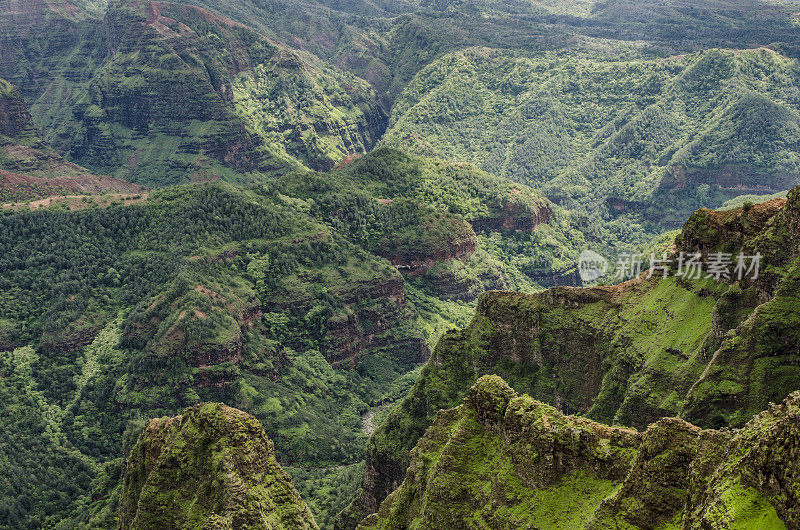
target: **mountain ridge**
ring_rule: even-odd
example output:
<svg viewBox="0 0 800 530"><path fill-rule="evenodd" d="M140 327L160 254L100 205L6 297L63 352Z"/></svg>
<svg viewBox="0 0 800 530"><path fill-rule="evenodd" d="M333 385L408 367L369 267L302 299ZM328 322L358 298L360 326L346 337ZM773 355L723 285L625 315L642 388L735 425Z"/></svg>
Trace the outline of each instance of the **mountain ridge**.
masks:
<svg viewBox="0 0 800 530"><path fill-rule="evenodd" d="M401 486L382 503L380 510L363 521L358 528L449 528L474 524L511 528L534 524L540 528L617 528L621 527L652 528L664 525L686 528L731 528L740 525L757 525L762 528L790 528L797 524L795 483L790 477L792 470L781 468L785 455L797 450L790 437L798 427L798 392L756 416L740 431L703 430L677 418L664 418L648 426L644 432L598 424L579 417L563 415L554 408L514 392L500 377L483 375L471 388L462 406L441 412L412 451L410 468Z"/></svg>
<svg viewBox="0 0 800 530"><path fill-rule="evenodd" d="M619 285L584 288L558 287L536 294L488 292L481 296L473 322L465 329L444 334L411 392L371 437L367 452L367 475L362 493L340 517L339 527L354 527L400 485L408 464L408 453L440 409L456 406L478 376L495 373L504 377L515 389L552 404L565 413L578 413L598 421L642 428L664 416L678 415L704 428L744 425L754 414L783 399L800 384L794 326L797 242L796 219L800 188L793 189L785 203L779 200L759 206L746 205L726 212L698 211L688 220L676 241L677 251L709 253L724 250L764 255L763 272L757 279L725 282L642 275Z"/></svg>

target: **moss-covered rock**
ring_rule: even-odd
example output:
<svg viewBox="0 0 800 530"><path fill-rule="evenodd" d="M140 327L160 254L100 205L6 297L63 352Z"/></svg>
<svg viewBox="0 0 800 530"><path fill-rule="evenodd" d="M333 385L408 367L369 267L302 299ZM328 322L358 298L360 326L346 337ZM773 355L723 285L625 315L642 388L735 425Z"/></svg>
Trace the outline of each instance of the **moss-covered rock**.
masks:
<svg viewBox="0 0 800 530"><path fill-rule="evenodd" d="M435 421L411 453L411 464L404 482L382 505L378 513L366 519L359 528L526 528L529 524L571 527L590 515L604 497L611 493L623 479L635 456L640 434L634 430L607 427L578 417L564 416L552 407L517 394L498 376L483 376L471 389L462 406L439 413Z"/></svg>
<svg viewBox="0 0 800 530"><path fill-rule="evenodd" d="M541 529L571 528L600 529L643 528L793 528L797 526L797 483L796 454L798 439L800 391L791 396L782 404L760 415L739 432L702 430L678 418L665 418L649 426L645 432L607 426L574 416L565 416L552 407L516 393L498 376L484 376L476 382L462 406L440 412L412 451L410 465L403 483L381 505L379 510L362 521L360 529L536 528Z"/></svg>
<svg viewBox="0 0 800 530"><path fill-rule="evenodd" d="M276 460L272 444L258 421L248 414L221 404L205 403L187 409L180 416L150 420L128 457L124 475L118 527L122 529L153 528L244 528L285 529L317 528L313 516Z"/></svg>
<svg viewBox="0 0 800 530"><path fill-rule="evenodd" d="M705 461L696 460L691 469L692 493L684 517L684 528L783 528L797 528L800 524L800 466L800 392L795 392L779 405L771 405L769 409L759 414L734 436L728 435L726 440L704 431L701 440L701 448L705 445L707 452Z"/></svg>
<svg viewBox="0 0 800 530"><path fill-rule="evenodd" d="M595 515L594 527L601 528L617 528L620 520L635 527L644 528L656 527L675 518L675 513L680 513L686 500L686 495L689 485L689 477L687 471L697 454L698 437L700 429L682 420L675 418L665 418L649 426L642 437L637 456L622 487L614 495L603 502Z"/></svg>

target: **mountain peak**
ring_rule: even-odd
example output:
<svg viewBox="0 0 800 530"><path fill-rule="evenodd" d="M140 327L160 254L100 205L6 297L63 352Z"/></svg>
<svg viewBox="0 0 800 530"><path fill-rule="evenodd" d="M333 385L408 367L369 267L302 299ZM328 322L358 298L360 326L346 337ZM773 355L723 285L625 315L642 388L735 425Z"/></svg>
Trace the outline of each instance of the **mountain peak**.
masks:
<svg viewBox="0 0 800 530"><path fill-rule="evenodd" d="M316 524L308 508L275 458L272 443L257 420L245 412L217 403L202 403L186 409L180 416L150 419L127 459L118 528L123 529L152 528L183 528L188 525L221 528L264 527L279 529L317 529Z"/></svg>

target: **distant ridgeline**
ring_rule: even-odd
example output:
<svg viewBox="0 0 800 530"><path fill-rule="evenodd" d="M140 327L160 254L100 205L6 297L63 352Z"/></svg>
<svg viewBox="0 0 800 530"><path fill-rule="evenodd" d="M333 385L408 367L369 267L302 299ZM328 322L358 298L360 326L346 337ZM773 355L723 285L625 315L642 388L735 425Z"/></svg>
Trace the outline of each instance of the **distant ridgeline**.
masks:
<svg viewBox="0 0 800 530"><path fill-rule="evenodd" d="M411 460L409 454L440 410L459 405L471 384L483 374L500 374L516 391L553 405L565 414L579 414L599 422L643 428L665 416L677 416L704 428L741 427L756 414L800 388L800 301L798 294L800 243L800 186L783 199L721 212L700 209L688 220L675 242L677 251L708 253L725 252L763 255L759 277L735 282L644 275L614 287L556 288L534 295L490 291L480 298L476 316L466 329L445 333L409 395L371 438L367 453L367 476L362 494L340 518L341 527L353 527L366 515L374 511L402 481ZM389 504L402 503L403 493L398 493Z"/></svg>
<svg viewBox="0 0 800 530"><path fill-rule="evenodd" d="M397 99L382 144L401 147L420 154L475 164L485 170L538 188L552 201L586 217L602 240L613 245L632 239L647 239L636 228L642 222L646 232L677 228L694 209L719 205L734 196L748 194L768 195L800 184L800 65L771 48L739 51L712 50L667 58L622 60L582 54L546 54L536 57L485 48L474 48L446 55L419 72ZM625 231L625 239L613 234Z"/></svg>
<svg viewBox="0 0 800 530"><path fill-rule="evenodd" d="M384 144L458 163L469 162L482 169L537 188L568 212L582 236L616 253L679 225L698 206L718 206L735 195L775 193L797 185L800 129L797 56L800 34L791 5L736 2L724 8L704 1L691 10L649 0L636 5L536 2L350 2L346 3L204 0L174 3L139 0L26 0L6 5L0 17L0 75L19 87L31 108L31 121L42 140L37 150L6 154L18 168L4 178L15 200L82 187L76 183L30 182L30 177L50 178L19 167L36 159L39 170L51 165L53 176L107 175L149 187L218 179L241 183L262 182L302 169L329 170L348 158ZM538 285L576 284L568 251L553 267L528 274ZM95 184L93 189L118 188L119 184ZM81 167L65 166L55 153ZM545 266L551 255L536 256Z"/></svg>
<svg viewBox="0 0 800 530"><path fill-rule="evenodd" d="M37 127L45 129L44 139L57 150L92 171L151 186L220 178L243 181L298 168L329 169L348 154L369 150L383 132L386 116L366 82L331 68L310 55L291 50L234 21L197 7L135 0L110 0L102 16L74 4L26 0L17 12L4 13L0 23L3 54L0 75L19 86L32 105L32 115Z"/></svg>

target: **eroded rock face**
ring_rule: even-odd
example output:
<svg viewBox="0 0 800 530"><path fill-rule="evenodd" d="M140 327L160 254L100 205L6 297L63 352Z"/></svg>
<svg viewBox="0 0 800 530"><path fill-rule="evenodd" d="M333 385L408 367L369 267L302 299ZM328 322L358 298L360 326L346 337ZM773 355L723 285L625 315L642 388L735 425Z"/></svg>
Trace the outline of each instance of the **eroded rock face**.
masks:
<svg viewBox="0 0 800 530"><path fill-rule="evenodd" d="M103 192L136 193L142 194L145 188L111 177L91 175L85 168L66 161L46 145L39 136L26 104L19 89L0 78L0 202L6 203L39 199L59 195L84 194L95 194Z"/></svg>
<svg viewBox="0 0 800 530"><path fill-rule="evenodd" d="M530 233L534 231L537 226L549 222L553 216L552 208L545 204L538 205L534 208L511 201L504 201L501 206L493 215L472 220L471 224L476 232L481 233L489 231L509 231Z"/></svg>
<svg viewBox="0 0 800 530"><path fill-rule="evenodd" d="M424 219L412 232L393 235L380 243L379 254L388 259L400 270L410 275L423 275L432 267L438 263L454 259L463 260L475 253L478 239L469 224L462 220L449 216L433 214Z"/></svg>
<svg viewBox="0 0 800 530"><path fill-rule="evenodd" d="M325 333L321 350L329 363L343 367L353 367L371 352L385 351L401 362L412 364L425 362L430 357L430 349L421 334L398 336L391 331L399 329L403 321L413 317L413 309L407 302L403 277L395 270L388 270L381 274L377 274L345 285L332 287L330 293L340 301L343 309L325 321ZM265 312L276 312L296 310L306 313L313 308L314 300L302 293L282 291L280 300L265 305Z"/></svg>
<svg viewBox="0 0 800 530"><path fill-rule="evenodd" d="M757 281L722 281L714 287L680 278L646 278L646 274L619 285L588 288L557 287L536 295L491 291L481 296L475 318L468 328L443 336L410 396L373 435L367 450L368 475L362 496L343 516L370 513L403 479L411 447L436 417L437 410L455 407L466 394L470 384L483 374L500 374L515 389L550 404L564 414L579 414L600 422L629 425L643 430L661 418L677 416L701 428L740 427L770 403L780 401L800 386L798 325L800 273L795 263L800 253L800 188L789 193L788 199L727 212L700 211L688 221L676 244L683 252L731 252L725 240L731 240L732 250L763 254L761 274ZM642 515L626 509L624 517L641 522Z"/></svg>
<svg viewBox="0 0 800 530"><path fill-rule="evenodd" d="M655 527L660 522L669 520L682 509L686 501L686 492L689 488L689 469L698 453L699 428L677 418L664 418L650 425L641 438L637 455L620 490L602 503L595 513L597 527L612 526L615 521L622 520L631 525L642 528Z"/></svg>
<svg viewBox="0 0 800 530"><path fill-rule="evenodd" d="M0 75L19 85L28 101L38 101L31 113L45 140L59 153L99 174L110 174L125 180L158 185L225 178L223 167L241 172L310 169L329 170L348 155L369 151L384 131L387 115L366 83L344 75L306 54L289 49L236 22L201 7L165 2L122 0L98 3L32 0L6 0L0 3Z"/></svg>
<svg viewBox="0 0 800 530"><path fill-rule="evenodd" d="M749 523L766 528L776 526L777 518L789 528L800 527L800 443L800 392L795 392L779 405L774 405L757 416L736 434L728 433L720 435L718 431L702 431L700 439L700 457L692 463L691 476L692 486L684 517L684 528L731 528L741 516L750 515Z"/></svg>
<svg viewBox="0 0 800 530"><path fill-rule="evenodd" d="M15 87L4 80L0 79L0 136L6 136L15 138L21 135L30 135L34 133L34 129L28 109L19 90Z"/></svg>
<svg viewBox="0 0 800 530"><path fill-rule="evenodd" d="M127 459L120 507L118 529L156 528L239 528L316 529L317 525L309 509L295 489L290 478L277 463L272 443L257 420L244 412L217 403L205 403L187 409L179 417L151 419Z"/></svg>
<svg viewBox="0 0 800 530"><path fill-rule="evenodd" d="M724 243L732 248L742 248L745 242L753 238L765 230L768 222L786 206L787 199L778 198L759 204L727 211L717 211L705 209L697 210L685 224L676 243L684 252L698 252L706 256Z"/></svg>
<svg viewBox="0 0 800 530"><path fill-rule="evenodd" d="M493 528L653 528L672 523L686 528L794 528L798 526L798 474L796 453L800 444L800 391L758 416L739 432L704 430L677 418L664 418L649 426L644 433L619 427L609 427L583 418L563 415L554 408L513 391L500 377L483 375L470 390L462 406L441 412L411 453L411 462L403 483L381 505L378 512L361 521L361 530L417 527L435 529L468 528L476 519Z"/></svg>
<svg viewBox="0 0 800 530"><path fill-rule="evenodd" d="M410 309L407 303L403 279L399 274L376 281L353 286L348 290L340 294L348 309L345 315L329 319L327 323L328 331L325 340L325 356L331 364L353 367L371 351L381 350L391 352L392 357L406 363L413 364L426 362L430 355L430 349L422 338L418 336L407 337L403 340L397 340L387 333L410 315Z"/></svg>

